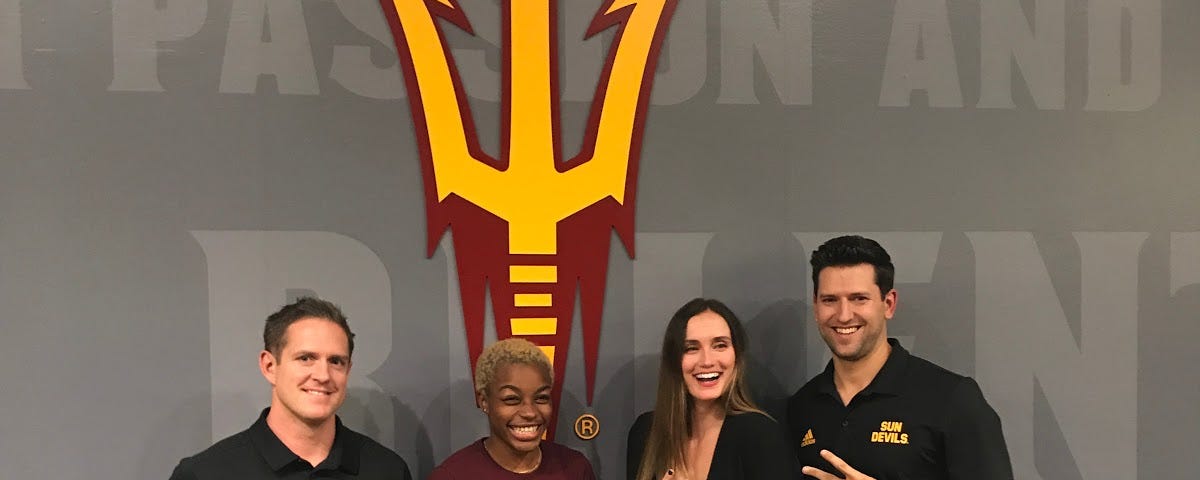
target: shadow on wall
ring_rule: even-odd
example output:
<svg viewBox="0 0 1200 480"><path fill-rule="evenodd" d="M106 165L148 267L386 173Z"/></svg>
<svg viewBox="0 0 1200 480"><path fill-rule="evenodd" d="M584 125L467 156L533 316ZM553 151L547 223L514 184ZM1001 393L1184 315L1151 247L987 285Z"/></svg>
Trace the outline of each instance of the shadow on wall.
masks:
<svg viewBox="0 0 1200 480"><path fill-rule="evenodd" d="M782 300L769 305L753 317L743 322L750 340L746 380L754 398L764 410L783 423L787 399L806 381L805 332L809 303L793 300Z"/></svg>
<svg viewBox="0 0 1200 480"><path fill-rule="evenodd" d="M211 445L211 395L206 391L191 396L183 403L172 409L166 418L155 419L147 443L144 448L137 478L147 479L168 478L181 459L196 454ZM122 437L122 432L113 432L114 438ZM255 419L248 419L248 427Z"/></svg>
<svg viewBox="0 0 1200 480"><path fill-rule="evenodd" d="M417 459L408 459L414 478L424 478L428 476L439 461L472 442L487 435L488 429L486 420L474 402L474 389L471 381L463 379L453 382L438 393L420 418L420 422L426 430L426 440L428 448L416 449Z"/></svg>
<svg viewBox="0 0 1200 480"><path fill-rule="evenodd" d="M348 393L347 399L339 411L339 415L345 424L370 437L381 441L384 446L391 448L403 457L414 477L420 465L420 458L430 458L433 452L427 430L421 423L413 409L399 400L404 395L393 396L377 390L358 388L352 388ZM383 428L390 428L392 435L381 435ZM391 412L391 418L382 418L378 413ZM387 444L390 436L392 445Z"/></svg>
<svg viewBox="0 0 1200 480"><path fill-rule="evenodd" d="M349 388L345 401L339 410L338 415L345 425L356 431L374 439L378 439L391 437L394 432L386 432L390 435L380 435L384 432L381 424L385 424L391 429L392 419L398 415L387 395L382 392L363 388ZM387 418L390 411L393 418Z"/></svg>
<svg viewBox="0 0 1200 480"><path fill-rule="evenodd" d="M591 410L600 422L600 431L596 437L588 441L578 439L573 431L574 417L560 417L558 441L583 453L590 461L597 478L604 479L624 478L627 437L629 428L640 411L636 411L634 391L654 392L655 381L652 376L648 385L636 384L634 372L640 369L658 369L658 355L643 355L624 363L615 370L604 385L597 385ZM562 412L581 412L589 410L580 405L577 399L572 397L569 405L565 393Z"/></svg>
<svg viewBox="0 0 1200 480"><path fill-rule="evenodd" d="M597 477L602 479L600 466L602 458L595 442L599 437L590 441L585 441L577 437L574 431L575 412L584 412L589 410L580 399L571 392L564 389L560 403L559 412L555 413L559 415L558 427L555 438L555 442L569 447L583 454L589 460ZM596 416L602 419L602 414Z"/></svg>
<svg viewBox="0 0 1200 480"><path fill-rule="evenodd" d="M425 426L417 416L415 411L400 401L395 396L391 400L395 414L394 419L394 427L396 432L395 443L395 449L404 459L408 465L414 479L423 477L417 476L419 471L429 471L433 469L430 464L432 457L432 446L428 431ZM399 398L406 398L402 394Z"/></svg>

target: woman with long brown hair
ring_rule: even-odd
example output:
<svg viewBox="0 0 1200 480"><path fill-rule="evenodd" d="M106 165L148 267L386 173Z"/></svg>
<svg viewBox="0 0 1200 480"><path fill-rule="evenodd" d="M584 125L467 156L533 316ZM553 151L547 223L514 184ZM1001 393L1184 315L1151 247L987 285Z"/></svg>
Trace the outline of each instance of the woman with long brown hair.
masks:
<svg viewBox="0 0 1200 480"><path fill-rule="evenodd" d="M745 480L798 478L798 465L780 426L753 403L745 386L747 338L744 328L730 309L718 300L698 298L683 305L671 318L663 338L655 410L639 416L630 430L627 455L627 480Z"/></svg>

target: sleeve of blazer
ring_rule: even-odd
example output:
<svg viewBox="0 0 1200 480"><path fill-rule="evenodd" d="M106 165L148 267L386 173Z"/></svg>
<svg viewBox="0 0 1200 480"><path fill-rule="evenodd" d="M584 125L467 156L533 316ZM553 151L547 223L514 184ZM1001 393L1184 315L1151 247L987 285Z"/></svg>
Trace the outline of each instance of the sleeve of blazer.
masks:
<svg viewBox="0 0 1200 480"><path fill-rule="evenodd" d="M412 475L407 463L401 460L399 466L401 471L399 477L403 480L412 480Z"/></svg>
<svg viewBox="0 0 1200 480"><path fill-rule="evenodd" d="M653 419L653 412L647 412L639 416L635 421L628 433L626 463L626 480L635 480L637 475L638 468L642 459L646 442Z"/></svg>

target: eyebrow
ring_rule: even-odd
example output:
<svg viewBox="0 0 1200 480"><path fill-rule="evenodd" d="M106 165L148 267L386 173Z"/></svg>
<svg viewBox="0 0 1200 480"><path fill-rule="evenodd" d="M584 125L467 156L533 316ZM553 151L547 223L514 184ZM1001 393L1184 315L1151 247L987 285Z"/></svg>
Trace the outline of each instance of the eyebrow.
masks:
<svg viewBox="0 0 1200 480"><path fill-rule="evenodd" d="M320 357L321 355L316 352L312 351L304 350L300 350L294 353L294 357L298 357L306 355ZM350 355L335 354L331 354L324 357L331 359L350 360Z"/></svg>
<svg viewBox="0 0 1200 480"><path fill-rule="evenodd" d="M844 293L845 296L858 296L856 295L871 296L871 290L865 290L863 291L853 291ZM836 298L840 295L836 293L819 293L815 295L818 298Z"/></svg>
<svg viewBox="0 0 1200 480"><path fill-rule="evenodd" d="M506 384L497 388L502 391L506 389L512 390L515 393L521 393L520 389L514 385ZM548 390L552 388L550 384L544 384L535 390L534 393L538 393L544 390Z"/></svg>
<svg viewBox="0 0 1200 480"><path fill-rule="evenodd" d="M715 342L722 341L731 343L731 338L728 336L719 336L715 337L712 337L712 341ZM685 345L690 344L699 344L701 341L694 339L685 339Z"/></svg>

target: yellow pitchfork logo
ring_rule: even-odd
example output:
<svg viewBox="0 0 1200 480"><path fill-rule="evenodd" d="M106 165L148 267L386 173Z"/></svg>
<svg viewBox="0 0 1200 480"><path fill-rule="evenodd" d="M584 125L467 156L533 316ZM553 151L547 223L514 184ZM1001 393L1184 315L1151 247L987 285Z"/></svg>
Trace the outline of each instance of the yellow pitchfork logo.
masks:
<svg viewBox="0 0 1200 480"><path fill-rule="evenodd" d="M620 24L597 88L581 152L564 163L560 152L556 0L510 0L503 2L504 37L502 145L500 159L490 158L480 148L460 79L436 18L441 18L466 31L473 32L462 8L453 0L380 0L395 40L406 81L423 172L427 215L428 255L432 255L445 229L452 230L471 365L483 350L485 290L491 297L498 338L523 337L540 346L555 366L552 399L555 411L548 434L552 439L557 416L576 292L580 297L588 405L592 403L611 229L615 231L633 258L633 217L638 163L646 109L662 41L677 0L606 0L589 27L587 37Z"/></svg>

